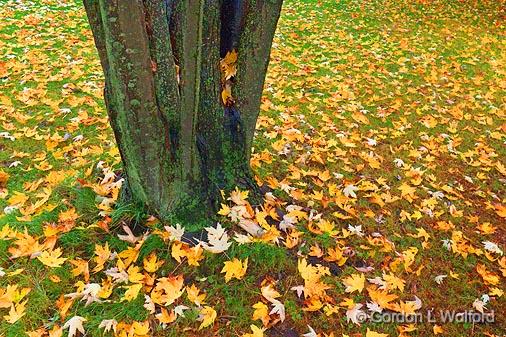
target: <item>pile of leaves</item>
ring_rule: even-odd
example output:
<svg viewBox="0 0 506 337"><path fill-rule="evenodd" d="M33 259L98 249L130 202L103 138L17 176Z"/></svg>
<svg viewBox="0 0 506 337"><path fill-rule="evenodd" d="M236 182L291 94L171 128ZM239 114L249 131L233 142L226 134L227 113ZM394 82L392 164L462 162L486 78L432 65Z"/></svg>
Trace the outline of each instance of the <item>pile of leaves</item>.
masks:
<svg viewBox="0 0 506 337"><path fill-rule="evenodd" d="M504 92L506 88L504 9L498 1L430 1L286 0L273 48L252 159L258 181L271 187L262 206L252 207L247 191L236 190L223 197L219 223L204 229L207 234L189 241L182 224L164 224L132 205L117 203L122 184L120 159L103 105L101 69L81 2L55 0L6 0L0 11L0 218L0 337L29 336L237 336L250 337L273 336L393 336L462 335L497 336L505 334L506 222L506 133ZM440 318L439 311L494 313L495 323L448 322ZM377 322L372 317L383 314L420 315L425 318L430 310L435 321ZM235 71L236 53L230 53L222 62L225 83ZM224 84L223 102L233 101L229 88Z"/></svg>

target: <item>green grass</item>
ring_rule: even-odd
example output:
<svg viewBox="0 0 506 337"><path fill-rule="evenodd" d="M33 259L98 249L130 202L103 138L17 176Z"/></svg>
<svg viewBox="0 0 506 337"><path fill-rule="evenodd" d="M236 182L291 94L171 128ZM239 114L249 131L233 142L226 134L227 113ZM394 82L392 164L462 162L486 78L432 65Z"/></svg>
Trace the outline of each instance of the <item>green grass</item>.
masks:
<svg viewBox="0 0 506 337"><path fill-rule="evenodd" d="M479 263L501 278L497 287L506 291L499 260L472 253L466 258L444 248L442 240L452 239L452 231L461 230L473 248L483 250L482 241L493 241L505 250L504 219L491 207L506 203L505 177L497 165L505 159L505 49L504 11L501 2L442 0L424 1L286 0L275 38L251 162L259 179L276 185L272 193L288 205L295 204L335 224L338 235L321 234L313 230L318 221L300 220L295 227L303 233L296 248L286 249L283 236L277 244L259 242L243 245L235 243L223 255L206 254L198 267L172 259L170 244L159 235L148 236L133 264L140 266L152 252L165 261L152 278L183 274L187 285L195 284L207 295L205 304L213 307L219 314L214 325L198 332L198 308L183 295L175 304L193 307L164 329L155 324L153 336L241 335L262 322L252 320L253 304L262 301L261 286L272 281L285 306L287 319L265 333L269 336L293 329L300 334L308 332L307 324L321 333L365 335L367 328L396 337L401 324L370 323L359 326L345 320L346 307L327 317L322 309L312 312L303 310L308 306L291 288L303 284L296 261L320 248L325 259L329 250L337 246L354 252L337 274L325 277L332 306L348 299L364 304L370 299L366 292L345 294L342 279L356 272L358 262L375 268L365 276L370 279L391 272L407 281L404 293L395 292L404 302L419 296L424 308L470 310L474 300L492 291L475 269ZM58 233L55 246L63 248L65 258L83 258L94 268L95 245L109 244L111 252L119 253L132 246L116 237L126 223L139 235L149 215L143 207L120 201L110 215L109 234L101 229L98 188L103 175L98 163L118 173L121 165L102 99L102 73L81 1L59 2L51 0L3 1L0 7L0 65L6 65L6 74L0 80L0 131L15 135L16 141L0 138L0 170L9 173L5 197L0 185L0 211L7 207L16 191L29 197L22 209L40 200L44 188L51 191L48 201L29 217L23 218L20 209L0 216L0 230L4 225L37 237L40 244L51 241L44 232L53 224L61 225L60 213L74 208L78 216L71 231ZM0 266L7 274L0 278L0 289L13 284L30 288L25 316L13 325L0 319L0 336L18 337L42 327L61 326L71 315L85 316L87 336L101 336L100 322L106 318L126 322L156 320L143 308L145 290L132 302L118 302L125 290L116 287L109 301L87 305L76 300L63 320L54 304L61 295L74 292L83 275L73 276L69 261L58 268L48 268L34 257L11 258L14 239L0 237ZM493 297L487 308L496 312L495 325L441 324L446 336L504 334L506 324L505 295ZM383 197L383 206L371 201L371 190L357 190L358 199L346 198L349 214L336 199L347 184L375 186L373 192ZM224 262L236 258L249 261L245 278L225 283L222 271ZM409 246L419 249L410 273L393 264ZM409 202L398 189L404 182L416 187L416 198ZM433 324L421 323L408 336L426 336L432 333ZM341 237L348 225L362 225L364 236ZM476 226L487 221L498 228L494 234L481 234ZM418 185L409 177L409 166L425 171ZM422 227L431 236L425 248L416 233ZM379 235L392 245L389 251L371 241ZM458 278L447 277L440 286L434 280L435 275L458 273ZM103 271L91 273L90 282L103 282L106 277ZM241 230L226 219L222 220L230 235ZM432 200L429 192L443 191L445 197ZM437 229L440 222L451 222L454 229ZM379 169L369 164L369 154L379 161ZM291 139L294 128L300 132L304 140ZM315 191L327 198L327 205L314 196ZM163 231L163 224L153 224L149 229ZM395 160L400 158L407 166L396 167ZM331 172L328 180L319 179L325 171ZM356 116L358 111L367 117L367 123ZM368 145L368 138L378 141L376 146ZM285 147L290 149L285 155L277 152ZM0 317L8 314L8 309L0 309ZM36 17L37 24L30 24L29 17ZM336 218L335 211L350 218ZM24 270L16 275L8 274L20 268ZM81 134L84 138L79 142L72 140ZM116 266L109 261L104 269ZM201 224L185 224L192 228Z"/></svg>

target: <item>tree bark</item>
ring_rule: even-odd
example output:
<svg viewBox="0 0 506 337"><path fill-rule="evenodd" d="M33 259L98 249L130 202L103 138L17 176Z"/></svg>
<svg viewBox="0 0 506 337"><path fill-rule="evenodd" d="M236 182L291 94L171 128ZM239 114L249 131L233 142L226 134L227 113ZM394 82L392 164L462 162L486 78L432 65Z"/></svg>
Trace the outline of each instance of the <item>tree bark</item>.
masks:
<svg viewBox="0 0 506 337"><path fill-rule="evenodd" d="M163 220L187 223L199 221L215 213L220 201L221 190L229 190L238 187L258 192L249 163L251 148L272 41L283 0L83 0L105 76L105 101L112 128L119 148L130 193L135 201L144 205ZM221 100L220 45L225 37L221 27L225 20L231 19L231 13L221 13L225 8L234 8L242 13L232 13L237 22L238 40L230 44L238 47L238 69L233 88L237 104L225 106ZM225 2L236 1L240 6L231 6Z"/></svg>

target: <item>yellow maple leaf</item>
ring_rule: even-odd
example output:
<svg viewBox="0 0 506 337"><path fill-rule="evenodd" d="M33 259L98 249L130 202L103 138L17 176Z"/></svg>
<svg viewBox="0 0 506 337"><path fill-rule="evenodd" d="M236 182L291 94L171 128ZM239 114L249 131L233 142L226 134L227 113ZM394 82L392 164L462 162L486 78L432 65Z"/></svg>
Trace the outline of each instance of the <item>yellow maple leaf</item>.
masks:
<svg viewBox="0 0 506 337"><path fill-rule="evenodd" d="M328 256L324 258L327 261L332 261L336 262L339 266L341 266L345 264L348 258L343 256L343 251L340 247L336 246L335 248L329 248L327 252Z"/></svg>
<svg viewBox="0 0 506 337"><path fill-rule="evenodd" d="M136 261L139 255L139 249L142 244L142 242L140 242L140 246L138 243L136 247L129 247L118 254L118 257L123 260L124 269L131 265L134 261Z"/></svg>
<svg viewBox="0 0 506 337"><path fill-rule="evenodd" d="M183 257L186 257L186 253L183 249L183 243L179 242L175 242L172 246L171 252L171 256L179 263L181 263Z"/></svg>
<svg viewBox="0 0 506 337"><path fill-rule="evenodd" d="M49 252L47 251L42 252L40 256L36 258L45 265L54 268L59 267L68 259L66 258L61 258L62 252L60 248L55 249Z"/></svg>
<svg viewBox="0 0 506 337"><path fill-rule="evenodd" d="M200 289L194 284L193 283L190 287L186 287L187 296L189 300L199 306L205 302L206 294L204 293L200 293Z"/></svg>
<svg viewBox="0 0 506 337"><path fill-rule="evenodd" d="M48 337L61 337L63 335L63 331L61 327L57 324L55 324L51 330L50 329Z"/></svg>
<svg viewBox="0 0 506 337"><path fill-rule="evenodd" d="M415 192L416 192L416 188L413 187L404 182L398 189L401 191L401 195L402 197L406 197L406 196L410 197L414 196Z"/></svg>
<svg viewBox="0 0 506 337"><path fill-rule="evenodd" d="M19 319L25 315L25 307L28 300L15 304L12 304L9 312L8 315L5 315L4 318L8 323L13 324L19 320Z"/></svg>
<svg viewBox="0 0 506 337"><path fill-rule="evenodd" d="M202 323L200 324L199 329L200 330L213 324L217 316L216 312L213 308L209 306L204 306L200 311L199 319Z"/></svg>
<svg viewBox="0 0 506 337"><path fill-rule="evenodd" d="M322 276L326 275L330 275L330 271L328 267L326 267L319 265L315 266L308 264L306 259L302 259L298 261L298 270L301 276L305 280L304 287L304 297L326 297L326 290L332 287L320 280Z"/></svg>
<svg viewBox="0 0 506 337"><path fill-rule="evenodd" d="M399 301L399 303L393 303L391 307L391 310L404 314L414 314L416 310L420 309L421 303L417 297L417 300L413 301Z"/></svg>
<svg viewBox="0 0 506 337"><path fill-rule="evenodd" d="M5 172L2 170L0 170L0 188L1 188L5 187L9 178L9 174Z"/></svg>
<svg viewBox="0 0 506 337"><path fill-rule="evenodd" d="M234 101L233 98L231 91L231 88L228 86L222 90L222 100L224 105L229 105Z"/></svg>
<svg viewBox="0 0 506 337"><path fill-rule="evenodd" d="M138 283L137 283L130 286L125 286L125 287L127 290L126 291L121 299L121 301L127 301L129 302L136 299L139 293L143 286L142 284Z"/></svg>
<svg viewBox="0 0 506 337"><path fill-rule="evenodd" d="M262 302L257 302L252 306L254 310L252 320L256 320L260 319L265 327L266 326L267 326L270 320L269 311L268 306Z"/></svg>
<svg viewBox="0 0 506 337"><path fill-rule="evenodd" d="M276 298L281 297L281 294L273 288L272 284L269 284L261 288L261 292L263 297L268 300L268 301L273 302Z"/></svg>
<svg viewBox="0 0 506 337"><path fill-rule="evenodd" d="M203 248L199 245L195 246L191 248L187 245L183 243L179 242L175 242L172 246L171 252L171 256L177 261L181 263L183 257L186 257L189 265L198 266L200 261L204 258L203 253Z"/></svg>
<svg viewBox="0 0 506 337"><path fill-rule="evenodd" d="M262 328L258 328L257 326L253 325L251 325L250 328L252 331L252 333L247 333L242 335L242 337L263 337L264 335L264 333L262 332L266 331Z"/></svg>
<svg viewBox="0 0 506 337"><path fill-rule="evenodd" d="M78 276L82 274L84 277L85 282L88 282L90 277L89 270L89 262L84 260L78 259L74 260L69 260L70 263L76 267L72 269L72 274L74 277Z"/></svg>
<svg viewBox="0 0 506 337"><path fill-rule="evenodd" d="M138 322L137 321L133 323L131 327L131 331L133 332L133 336L142 337L147 337L149 333L150 329L150 321Z"/></svg>
<svg viewBox="0 0 506 337"><path fill-rule="evenodd" d="M151 295L153 302L158 304L167 306L173 303L180 297L182 296L184 289L183 290L184 278L182 274L177 276L173 276L161 278L158 279L158 282L153 290L152 289Z"/></svg>
<svg viewBox="0 0 506 337"><path fill-rule="evenodd" d="M243 262L235 257L232 261L226 261L222 270L221 269L221 273L225 273L225 280L227 284L232 278L240 279L239 280L243 278L246 273L248 261L248 257Z"/></svg>
<svg viewBox="0 0 506 337"><path fill-rule="evenodd" d="M199 261L203 260L204 258L204 254L203 256L204 251L200 244L189 249L186 256L187 258L188 264L191 266L200 266Z"/></svg>
<svg viewBox="0 0 506 337"><path fill-rule="evenodd" d="M384 273L383 276L383 278L386 282L388 286L388 289L398 289L402 292L404 291L405 281L402 279L397 277L391 273L388 274Z"/></svg>
<svg viewBox="0 0 506 337"><path fill-rule="evenodd" d="M306 305L303 309L303 311L314 312L318 311L322 308L324 304L319 298L315 297L312 297L308 299L303 303Z"/></svg>
<svg viewBox="0 0 506 337"><path fill-rule="evenodd" d="M478 225L477 228L482 234L492 234L496 231L497 227L495 226L494 226L488 222L484 222L484 223Z"/></svg>
<svg viewBox="0 0 506 337"><path fill-rule="evenodd" d="M494 288L490 288L490 290L489 295L492 296L502 297L504 295L504 291L502 289L495 287Z"/></svg>
<svg viewBox="0 0 506 337"><path fill-rule="evenodd" d="M99 297L103 299L106 299L110 297L114 288L114 286L111 278L110 277L108 278L103 280L100 291L98 294Z"/></svg>
<svg viewBox="0 0 506 337"><path fill-rule="evenodd" d="M133 283L140 283L144 280L144 276L141 272L140 274L140 267L132 265L127 269L128 277L129 281Z"/></svg>
<svg viewBox="0 0 506 337"><path fill-rule="evenodd" d="M368 293L371 298L372 301L378 304L381 308L386 309L391 309L393 305L390 303L398 298L398 296L394 294L390 294L386 291L382 291L376 288L378 287L375 286L371 286L367 288Z"/></svg>
<svg viewBox="0 0 506 337"><path fill-rule="evenodd" d="M388 337L389 335L390 334L385 334L376 332L367 328L366 335L366 337Z"/></svg>
<svg viewBox="0 0 506 337"><path fill-rule="evenodd" d="M365 283L365 275L361 273L362 274L357 274L355 273L344 279L343 282L346 287L345 292L351 293L352 292L357 291L361 293L364 287Z"/></svg>
<svg viewBox="0 0 506 337"><path fill-rule="evenodd" d="M363 113L359 111L356 111L352 114L352 118L356 121L363 124L369 124L369 120Z"/></svg>
<svg viewBox="0 0 506 337"><path fill-rule="evenodd" d="M234 50L227 52L226 56L222 59L220 60L220 64L222 73L225 80L227 80L235 76L237 72L237 61L238 55L236 50L234 48Z"/></svg>
<svg viewBox="0 0 506 337"><path fill-rule="evenodd" d="M22 207L29 199L29 198L26 194L16 191L15 191L11 197L8 200L9 205L12 206L17 205L15 206Z"/></svg>
<svg viewBox="0 0 506 337"><path fill-rule="evenodd" d="M174 322L176 319L176 315L174 311L172 309L170 312L166 309L162 307L161 309L161 313L155 315L155 316L159 321L162 324L168 324Z"/></svg>
<svg viewBox="0 0 506 337"><path fill-rule="evenodd" d="M444 332L442 327L438 325L434 325L433 327L433 331L434 335L441 334Z"/></svg>
<svg viewBox="0 0 506 337"><path fill-rule="evenodd" d="M490 285L497 285L500 281L500 280L499 276L488 270L487 270L486 266L480 263L478 263L476 267L476 269L479 274L482 278L485 284Z"/></svg>
<svg viewBox="0 0 506 337"><path fill-rule="evenodd" d="M221 205L221 209L219 210L217 214L224 216L227 216L231 211L230 207L227 205L222 203Z"/></svg>
<svg viewBox="0 0 506 337"><path fill-rule="evenodd" d="M495 208L496 213L501 217L506 218L506 206L499 204L498 204L494 206Z"/></svg>
<svg viewBox="0 0 506 337"><path fill-rule="evenodd" d="M152 252L148 257L144 258L143 263L144 270L148 272L149 273L153 273L155 272L162 266L164 262L163 260L159 261L158 260L156 253Z"/></svg>
<svg viewBox="0 0 506 337"><path fill-rule="evenodd" d="M103 246L96 244L95 247L95 255L94 260L97 264L93 270L95 273L100 271L104 268L104 264L108 261L111 255L111 252L108 245L108 241L104 246Z"/></svg>
<svg viewBox="0 0 506 337"><path fill-rule="evenodd" d="M25 288L19 289L18 284L9 285L4 289L0 288L0 308L9 308L13 303L17 303L21 301L31 290L30 288Z"/></svg>
<svg viewBox="0 0 506 337"><path fill-rule="evenodd" d="M230 197L226 200L229 200L233 202L237 205L244 205L248 204L247 199L249 195L249 191L243 191L239 190L236 186L236 189L230 193Z"/></svg>

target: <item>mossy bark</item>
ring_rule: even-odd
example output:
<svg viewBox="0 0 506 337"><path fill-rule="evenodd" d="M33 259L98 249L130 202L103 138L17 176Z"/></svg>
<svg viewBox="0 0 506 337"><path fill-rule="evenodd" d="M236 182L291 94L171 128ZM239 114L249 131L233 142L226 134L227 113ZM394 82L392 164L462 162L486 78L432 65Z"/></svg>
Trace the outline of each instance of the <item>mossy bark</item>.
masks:
<svg viewBox="0 0 506 337"><path fill-rule="evenodd" d="M238 187L258 191L249 164L251 147L272 40L283 0L243 0L243 11L238 44L239 50L238 72L234 88L237 101L237 107L224 107L221 101L220 46L221 9L223 0L84 0L86 9L105 76L105 95L106 106L121 155L131 196L136 202L141 203L164 220L179 220L184 216L186 222L196 222L214 213L219 204L221 192Z"/></svg>

